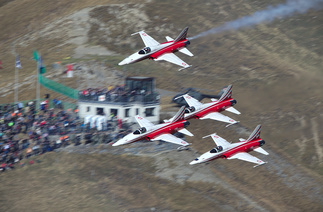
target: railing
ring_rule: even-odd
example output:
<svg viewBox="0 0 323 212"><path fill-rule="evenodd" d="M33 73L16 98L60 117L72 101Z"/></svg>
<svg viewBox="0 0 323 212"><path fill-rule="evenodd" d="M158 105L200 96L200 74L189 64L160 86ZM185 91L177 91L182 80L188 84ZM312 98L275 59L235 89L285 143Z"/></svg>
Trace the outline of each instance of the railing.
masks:
<svg viewBox="0 0 323 212"><path fill-rule="evenodd" d="M78 91L62 84L49 79L40 74L39 77L39 81L41 85L49 89L73 99L77 99L77 95Z"/></svg>
<svg viewBox="0 0 323 212"><path fill-rule="evenodd" d="M79 94L78 99L78 101L83 102L99 103L106 104L111 104L126 105L134 103L149 104L155 104L159 103L160 97L161 96L157 93L152 93L154 94L140 95L112 95L104 95L106 94L98 95L86 95Z"/></svg>

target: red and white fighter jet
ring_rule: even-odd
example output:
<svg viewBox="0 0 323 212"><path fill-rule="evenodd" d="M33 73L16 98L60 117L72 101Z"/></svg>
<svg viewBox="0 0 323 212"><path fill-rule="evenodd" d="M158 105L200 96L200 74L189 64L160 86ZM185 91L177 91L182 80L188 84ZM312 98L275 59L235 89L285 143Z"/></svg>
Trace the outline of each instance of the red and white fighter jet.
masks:
<svg viewBox="0 0 323 212"><path fill-rule="evenodd" d="M117 146L132 143L137 141L146 139L152 141L161 140L184 146L191 145L183 140L171 134L174 133L179 132L189 136L193 136L194 135L184 128L191 123L184 119L185 107L184 105L177 113L173 118L166 122L161 124L155 125L146 119L138 115L135 117L140 126L140 128L122 138L111 146Z"/></svg>
<svg viewBox="0 0 323 212"><path fill-rule="evenodd" d="M247 140L240 138L240 142L234 143L230 143L216 134L216 133L210 135L216 144L218 146L210 151L203 154L199 157L194 160L190 163L191 165L210 161L216 159L220 158L231 159L238 159L257 164L255 167L267 163L247 153L248 152L253 150L263 154L268 155L270 154L260 147L265 144L265 141L260 138L261 125L258 125L252 133ZM204 138L209 136L205 136Z"/></svg>
<svg viewBox="0 0 323 212"><path fill-rule="evenodd" d="M145 59L149 59L157 61L165 60L166 61L184 67L179 70L181 70L190 67L190 66L174 54L174 52L180 51L180 52L190 56L194 55L186 48L190 43L190 41L186 39L188 28L187 26L178 36L175 40L170 37L166 35L167 42L161 43L158 42L143 31L138 32L131 35L137 34L141 34L140 35L145 45L145 47L139 51L129 56L118 64L121 65L129 64L141 61Z"/></svg>
<svg viewBox="0 0 323 212"><path fill-rule="evenodd" d="M220 99L212 99L211 98L212 102L204 104L195 99L187 94L179 97L183 97L189 106L186 110L185 119L195 118L203 120L204 119L211 119L228 123L230 124L226 126L228 126L239 122L234 120L229 117L222 114L220 112L225 110L236 114L241 114L239 111L232 107L233 106L238 102L232 98L232 85L229 85L225 90Z"/></svg>

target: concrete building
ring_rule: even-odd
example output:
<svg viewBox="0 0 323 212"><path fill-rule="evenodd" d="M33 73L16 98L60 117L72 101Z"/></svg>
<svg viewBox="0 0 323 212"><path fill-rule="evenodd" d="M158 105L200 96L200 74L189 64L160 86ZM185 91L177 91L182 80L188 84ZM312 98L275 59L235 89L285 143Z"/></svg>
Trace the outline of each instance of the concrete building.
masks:
<svg viewBox="0 0 323 212"><path fill-rule="evenodd" d="M121 87L116 87L112 90L101 92L97 90L89 90L79 94L78 106L80 118L83 118L89 115L105 115L109 119L112 114L125 121L131 122L135 122L134 116L139 115L147 119L152 122L157 123L159 122L160 112L159 94L155 90L155 82L154 78L146 77L127 77L125 81L125 85Z"/></svg>

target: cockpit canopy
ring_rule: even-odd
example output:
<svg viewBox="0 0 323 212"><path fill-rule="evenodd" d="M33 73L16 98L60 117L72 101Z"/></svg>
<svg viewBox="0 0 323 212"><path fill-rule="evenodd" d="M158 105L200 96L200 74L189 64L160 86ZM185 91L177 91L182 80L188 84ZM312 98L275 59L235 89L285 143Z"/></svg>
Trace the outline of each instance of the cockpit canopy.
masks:
<svg viewBox="0 0 323 212"><path fill-rule="evenodd" d="M150 47L146 47L144 48L137 53L142 54L146 54L150 52L151 52L151 48Z"/></svg>
<svg viewBox="0 0 323 212"><path fill-rule="evenodd" d="M223 149L223 147L221 146L219 146L215 148L210 151L210 153L217 153L222 151Z"/></svg>
<svg viewBox="0 0 323 212"><path fill-rule="evenodd" d="M134 131L133 134L141 134L146 132L147 131L145 127L141 127L143 128L140 128Z"/></svg>

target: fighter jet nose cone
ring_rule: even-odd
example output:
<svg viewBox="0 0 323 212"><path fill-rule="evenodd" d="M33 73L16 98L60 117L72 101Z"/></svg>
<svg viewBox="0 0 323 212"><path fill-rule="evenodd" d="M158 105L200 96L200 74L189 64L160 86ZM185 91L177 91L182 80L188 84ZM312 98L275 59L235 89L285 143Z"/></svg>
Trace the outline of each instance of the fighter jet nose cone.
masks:
<svg viewBox="0 0 323 212"><path fill-rule="evenodd" d="M114 146L119 146L125 144L123 142L119 140L120 141L118 141L111 145Z"/></svg>
<svg viewBox="0 0 323 212"><path fill-rule="evenodd" d="M199 159L197 158L195 159L191 162L190 161L190 165L193 165L199 163Z"/></svg>
<svg viewBox="0 0 323 212"><path fill-rule="evenodd" d="M114 146L118 146L123 145L128 143L126 139L121 139L119 140L113 144L111 145Z"/></svg>
<svg viewBox="0 0 323 212"><path fill-rule="evenodd" d="M118 65L122 66L120 65L125 65L130 63L130 59L128 58L126 58L120 62L119 63Z"/></svg>
<svg viewBox="0 0 323 212"><path fill-rule="evenodd" d="M127 63L124 61L124 60L122 61L117 65L121 65L119 66L124 65Z"/></svg>

